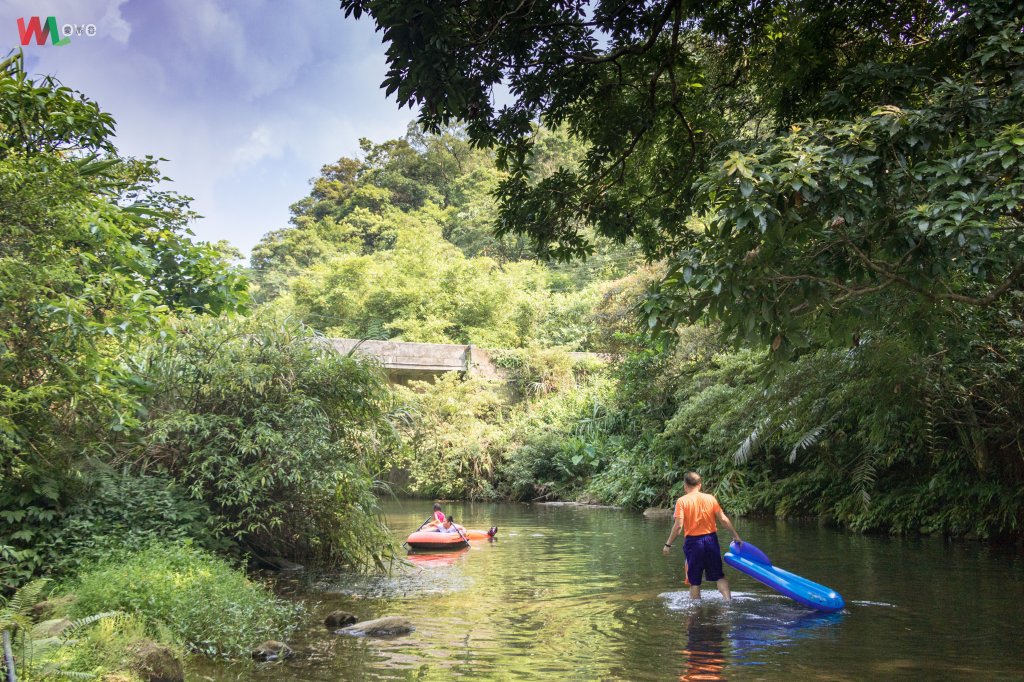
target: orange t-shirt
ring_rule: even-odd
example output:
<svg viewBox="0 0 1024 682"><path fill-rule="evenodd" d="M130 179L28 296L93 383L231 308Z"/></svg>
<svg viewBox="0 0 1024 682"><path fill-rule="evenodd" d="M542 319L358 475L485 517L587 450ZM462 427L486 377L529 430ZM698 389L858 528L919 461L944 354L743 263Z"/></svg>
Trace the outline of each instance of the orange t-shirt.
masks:
<svg viewBox="0 0 1024 682"><path fill-rule="evenodd" d="M688 536L704 535L717 532L715 514L722 510L717 500L713 495L695 491L678 498L675 507L674 518L682 519L684 534Z"/></svg>

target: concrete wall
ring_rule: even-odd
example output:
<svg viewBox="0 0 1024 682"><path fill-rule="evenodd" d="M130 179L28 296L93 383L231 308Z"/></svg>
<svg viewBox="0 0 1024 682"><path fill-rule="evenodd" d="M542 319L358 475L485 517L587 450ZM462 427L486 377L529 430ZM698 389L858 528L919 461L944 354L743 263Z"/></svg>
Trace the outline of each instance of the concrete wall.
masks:
<svg viewBox="0 0 1024 682"><path fill-rule="evenodd" d="M452 371L459 371L488 379L503 380L506 372L494 363L491 352L473 345L420 343L410 342L348 339L342 338L328 338L327 342L340 353L359 352L375 357L386 369L392 381L403 382L412 379L421 379ZM606 359L610 357L591 353L570 353L574 358L601 357Z"/></svg>

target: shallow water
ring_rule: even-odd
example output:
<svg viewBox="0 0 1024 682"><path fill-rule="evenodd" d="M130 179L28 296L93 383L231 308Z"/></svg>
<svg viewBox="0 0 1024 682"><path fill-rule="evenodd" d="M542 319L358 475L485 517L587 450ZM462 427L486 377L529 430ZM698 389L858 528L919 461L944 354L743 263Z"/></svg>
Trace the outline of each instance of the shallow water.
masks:
<svg viewBox="0 0 1024 682"><path fill-rule="evenodd" d="M827 616L809 610L727 567L734 599L726 604L710 584L697 604L690 600L683 583L681 546L668 559L660 553L672 520L645 520L639 513L594 508L454 503L445 508L469 528L500 527L497 543L474 542L472 548L455 554L420 556L385 578L340 575L282 578L278 589L312 604L310 622L290 643L301 655L285 663L195 663L188 678L221 682L229 680L703 680L1024 679L1024 556L974 543L947 544L940 540L863 537L820 528L816 524L749 519L736 519L739 533L765 551L775 564L838 590L848 602L845 611ZM402 614L417 626L413 635L390 640L336 636L321 624L323 616L338 608L365 618ZM388 523L402 539L430 513L427 502L399 501L385 504Z"/></svg>

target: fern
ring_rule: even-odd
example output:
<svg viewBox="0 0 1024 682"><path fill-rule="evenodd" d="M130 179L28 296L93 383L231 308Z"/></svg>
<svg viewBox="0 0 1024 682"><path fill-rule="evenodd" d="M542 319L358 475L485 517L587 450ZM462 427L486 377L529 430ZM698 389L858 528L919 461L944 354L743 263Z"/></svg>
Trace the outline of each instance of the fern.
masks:
<svg viewBox="0 0 1024 682"><path fill-rule="evenodd" d="M90 626L99 621L119 615L119 611L109 611L91 615L86 617L74 620L69 627L62 631L61 638L66 641L72 638L85 628Z"/></svg>
<svg viewBox="0 0 1024 682"><path fill-rule="evenodd" d="M31 627L30 610L37 603L42 600L43 592L50 581L46 579L38 579L21 587L3 606L0 610L0 631L7 630L15 632L21 629L26 630Z"/></svg>
<svg viewBox="0 0 1024 682"><path fill-rule="evenodd" d="M747 462L751 456L757 449L760 443L762 424L754 428L748 436L744 440L734 454L733 459L736 464L743 464Z"/></svg>
<svg viewBox="0 0 1024 682"><path fill-rule="evenodd" d="M853 466L851 474L851 481L854 487L855 492L859 494L863 505L866 508L870 503L871 498L870 489L874 487L876 471L876 454L865 450L861 452L860 456Z"/></svg>
<svg viewBox="0 0 1024 682"><path fill-rule="evenodd" d="M805 433L797 442L791 450L788 460L790 463L794 463L798 454L801 450L805 450L817 444L821 436L825 431L827 426L827 422L814 427Z"/></svg>

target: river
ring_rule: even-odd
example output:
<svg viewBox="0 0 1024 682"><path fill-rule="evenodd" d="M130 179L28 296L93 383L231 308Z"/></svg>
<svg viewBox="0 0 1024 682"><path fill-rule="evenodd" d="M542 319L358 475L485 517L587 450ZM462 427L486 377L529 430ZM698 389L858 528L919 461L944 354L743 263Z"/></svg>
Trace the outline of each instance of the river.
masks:
<svg viewBox="0 0 1024 682"><path fill-rule="evenodd" d="M499 527L497 543L478 542L461 553L419 558L384 578L337 575L282 578L278 589L310 604L310 622L290 642L301 654L288 662L274 664L194 662L188 678L224 682L228 680L707 680L1024 679L1024 557L1013 551L970 542L859 536L820 527L816 523L734 518L740 534L766 552L774 564L837 589L848 603L845 612L817 615L727 567L734 600L726 604L708 583L699 605L690 601L683 583L681 541L668 559L660 553L672 520L646 520L639 513L610 509L564 506L451 503L445 509L470 528ZM325 613L341 608L364 618L401 614L416 625L414 634L392 640L336 636L320 623ZM388 523L400 540L430 513L429 502L392 500L384 505ZM719 533L724 550L729 536Z"/></svg>

